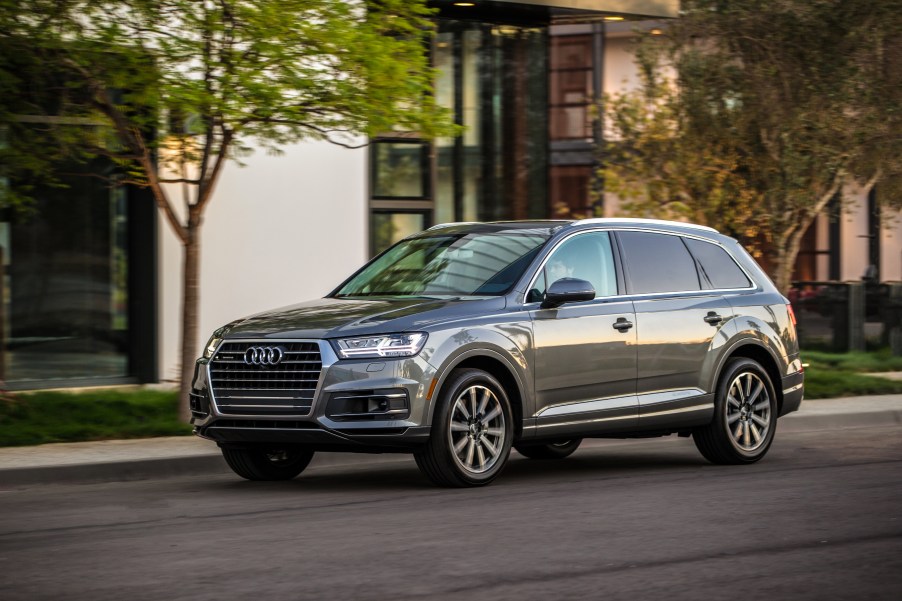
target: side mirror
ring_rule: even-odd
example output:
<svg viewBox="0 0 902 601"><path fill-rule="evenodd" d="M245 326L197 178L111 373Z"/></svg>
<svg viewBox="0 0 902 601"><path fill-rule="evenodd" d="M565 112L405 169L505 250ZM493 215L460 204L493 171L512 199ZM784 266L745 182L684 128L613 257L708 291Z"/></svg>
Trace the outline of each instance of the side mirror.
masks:
<svg viewBox="0 0 902 601"><path fill-rule="evenodd" d="M574 278L562 278L552 283L547 290L544 300L540 306L542 308L555 308L566 303L594 300L596 294L592 285L587 281Z"/></svg>

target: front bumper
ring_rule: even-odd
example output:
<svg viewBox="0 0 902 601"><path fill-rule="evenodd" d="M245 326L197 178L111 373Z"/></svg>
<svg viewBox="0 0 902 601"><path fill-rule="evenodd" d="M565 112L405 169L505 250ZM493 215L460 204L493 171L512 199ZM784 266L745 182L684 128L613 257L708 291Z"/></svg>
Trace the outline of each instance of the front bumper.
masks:
<svg viewBox="0 0 902 601"><path fill-rule="evenodd" d="M200 358L196 364L191 394L192 420L197 435L215 441L221 445L235 445L263 443L300 444L323 450L368 451L408 450L424 443L429 435L427 392L436 370L422 358L339 360L328 341L304 340L319 344L322 367L309 413L292 415L252 414L240 415L222 412L217 405L215 392L210 385L210 360ZM385 415L350 416L337 414L334 409L336 400L373 391L391 390L405 393L409 411ZM260 341L272 344L280 340Z"/></svg>

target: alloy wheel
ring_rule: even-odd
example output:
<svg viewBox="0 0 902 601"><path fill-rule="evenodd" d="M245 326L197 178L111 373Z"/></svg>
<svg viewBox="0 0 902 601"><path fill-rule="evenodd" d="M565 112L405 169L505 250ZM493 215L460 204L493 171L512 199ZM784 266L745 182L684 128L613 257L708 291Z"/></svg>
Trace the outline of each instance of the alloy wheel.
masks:
<svg viewBox="0 0 902 601"><path fill-rule="evenodd" d="M503 452L505 439L505 421L504 412L500 399L488 388L481 385L474 385L464 389L454 402L449 423L449 439L453 456L460 467L473 474L481 474L487 472L496 464Z"/></svg>
<svg viewBox="0 0 902 601"><path fill-rule="evenodd" d="M742 372L734 378L728 390L725 412L725 426L730 439L735 448L746 453L754 452L766 442L771 425L771 399L766 385L757 374L750 372Z"/></svg>

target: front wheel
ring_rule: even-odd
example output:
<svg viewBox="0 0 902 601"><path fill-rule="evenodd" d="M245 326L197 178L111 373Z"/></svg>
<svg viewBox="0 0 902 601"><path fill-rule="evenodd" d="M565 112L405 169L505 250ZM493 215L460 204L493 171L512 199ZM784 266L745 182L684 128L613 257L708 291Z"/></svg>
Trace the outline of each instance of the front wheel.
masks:
<svg viewBox="0 0 902 601"><path fill-rule="evenodd" d="M238 475L248 480L263 481L276 481L292 479L301 473L308 465L312 459L314 452L304 447L277 445L254 445L245 447L221 447L222 454L231 469Z"/></svg>
<svg viewBox="0 0 902 601"><path fill-rule="evenodd" d="M451 374L438 399L429 440L423 448L415 453L416 462L423 473L437 485L458 487L486 485L499 475L508 460L513 436L513 421L511 408L506 394L498 380L488 373L477 369L460 369Z"/></svg>
<svg viewBox="0 0 902 601"><path fill-rule="evenodd" d="M518 445L514 447L519 453L527 458L541 460L562 459L568 457L576 451L582 442L581 438L566 440L553 443L533 445Z"/></svg>
<svg viewBox="0 0 902 601"><path fill-rule="evenodd" d="M739 358L730 361L726 366L717 387L714 418L711 424L694 432L693 439L697 447L704 457L715 464L746 464L758 461L766 454L773 440L776 427L777 413L776 395L769 376L760 364L751 359Z"/></svg>

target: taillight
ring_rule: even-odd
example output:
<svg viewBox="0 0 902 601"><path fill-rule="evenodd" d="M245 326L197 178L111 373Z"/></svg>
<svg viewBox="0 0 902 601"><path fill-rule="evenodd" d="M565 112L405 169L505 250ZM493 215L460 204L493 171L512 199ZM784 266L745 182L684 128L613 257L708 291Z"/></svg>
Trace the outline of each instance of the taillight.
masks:
<svg viewBox="0 0 902 601"><path fill-rule="evenodd" d="M787 304L786 306L788 311L789 316L793 326L797 326L797 322L795 314L791 304Z"/></svg>

